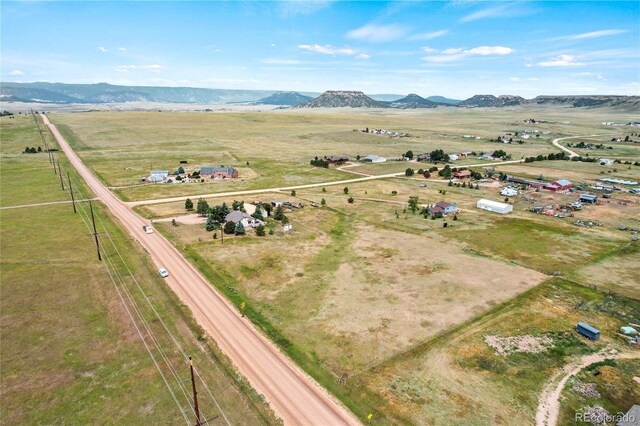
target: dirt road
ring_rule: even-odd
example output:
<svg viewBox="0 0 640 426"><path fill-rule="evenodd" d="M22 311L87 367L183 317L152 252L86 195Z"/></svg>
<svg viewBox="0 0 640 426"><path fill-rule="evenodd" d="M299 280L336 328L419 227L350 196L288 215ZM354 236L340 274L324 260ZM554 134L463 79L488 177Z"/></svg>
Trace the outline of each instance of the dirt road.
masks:
<svg viewBox="0 0 640 426"><path fill-rule="evenodd" d="M125 228L147 250L157 267L165 267L170 275L166 280L167 284L192 311L196 320L213 338L225 354L232 360L239 370L259 393L263 394L276 414L287 425L332 425L359 424L359 420L283 354L226 300L207 281L181 254L174 246L158 233L146 234L141 227L147 222L134 213L98 180L81 161L54 125L50 123L46 116L42 116L45 123L55 137L69 160L95 194L109 209Z"/></svg>
<svg viewBox="0 0 640 426"><path fill-rule="evenodd" d="M567 380L589 365L609 359L619 359L640 358L640 353L626 353L620 354L615 351L605 349L597 353L585 356L566 366L551 379L544 389L540 397L539 404L536 413L536 426L556 426L560 407L559 399ZM561 377L560 382L556 381Z"/></svg>
<svg viewBox="0 0 640 426"><path fill-rule="evenodd" d="M229 192L221 192L209 194L199 194L166 198L127 202L125 204L132 208L136 206L154 204L183 201L189 198L209 198L226 197L261 194L273 192L278 192L312 188L347 184L373 180L391 178L405 176L405 171L401 172L379 175L365 175L362 173L345 170L341 171L363 175L364 177L342 180L293 186ZM521 163L525 160L511 160L492 163L484 163L460 166L463 167L483 167L510 164Z"/></svg>
<svg viewBox="0 0 640 426"><path fill-rule="evenodd" d="M569 137L557 138L552 141L553 145L565 152L568 153L570 158L576 157L580 156L577 153L563 146L559 143L562 140L579 137L589 137L587 136L573 136ZM590 136L594 136L596 135L592 135Z"/></svg>

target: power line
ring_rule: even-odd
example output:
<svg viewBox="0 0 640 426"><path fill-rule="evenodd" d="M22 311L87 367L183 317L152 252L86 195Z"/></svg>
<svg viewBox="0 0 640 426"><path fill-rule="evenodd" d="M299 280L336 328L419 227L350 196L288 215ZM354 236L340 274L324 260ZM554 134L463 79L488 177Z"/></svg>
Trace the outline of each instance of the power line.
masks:
<svg viewBox="0 0 640 426"><path fill-rule="evenodd" d="M158 320L185 359L189 358L168 328L149 299L146 295L117 247L100 216L96 215L104 232L100 233L105 235L111 244L127 271L145 300L152 310ZM180 380L161 347L158 341L155 337L137 304L131 295L124 282L116 271L116 275L120 280L122 284L122 289L148 332L166 363L179 384L184 393L185 393ZM195 374L202 383L227 424L231 425L227 417L219 403L198 371L195 369ZM77 192L80 192L78 185L70 179L69 187L71 192L75 184ZM115 265L110 257L106 255L107 261L115 271ZM94 226L94 235L97 239L97 231ZM217 364L212 364L221 372Z"/></svg>

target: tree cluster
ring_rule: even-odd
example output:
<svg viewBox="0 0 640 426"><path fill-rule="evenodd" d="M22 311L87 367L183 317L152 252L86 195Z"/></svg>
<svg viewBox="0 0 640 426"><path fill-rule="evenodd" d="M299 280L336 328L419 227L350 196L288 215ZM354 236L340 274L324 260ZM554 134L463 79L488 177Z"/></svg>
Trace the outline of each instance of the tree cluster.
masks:
<svg viewBox="0 0 640 426"><path fill-rule="evenodd" d="M328 161L325 160L316 156L315 158L310 161L310 165L318 167L327 168L329 167L329 165Z"/></svg>

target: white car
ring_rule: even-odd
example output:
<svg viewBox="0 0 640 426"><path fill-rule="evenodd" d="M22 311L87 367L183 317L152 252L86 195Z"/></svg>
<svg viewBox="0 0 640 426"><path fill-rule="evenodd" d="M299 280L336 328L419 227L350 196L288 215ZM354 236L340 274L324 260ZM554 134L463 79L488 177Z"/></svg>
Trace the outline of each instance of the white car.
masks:
<svg viewBox="0 0 640 426"><path fill-rule="evenodd" d="M165 278L169 276L169 275L168 271L164 268L159 268L159 272L162 277Z"/></svg>
<svg viewBox="0 0 640 426"><path fill-rule="evenodd" d="M153 232L153 228L149 225L143 225L143 230L148 234L154 233Z"/></svg>

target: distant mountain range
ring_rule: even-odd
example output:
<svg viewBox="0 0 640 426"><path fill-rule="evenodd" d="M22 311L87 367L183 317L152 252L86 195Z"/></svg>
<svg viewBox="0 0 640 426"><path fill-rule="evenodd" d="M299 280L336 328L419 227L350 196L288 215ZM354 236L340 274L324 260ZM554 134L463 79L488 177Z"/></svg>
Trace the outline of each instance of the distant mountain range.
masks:
<svg viewBox="0 0 640 426"><path fill-rule="evenodd" d="M246 103L261 105L278 105L283 107L306 108L333 108L337 107L414 109L457 106L471 108L494 107L509 107L521 105L557 105L567 107L608 107L640 110L640 96L591 95L583 96L541 96L528 100L519 96L503 95L497 97L492 95L477 95L462 101L438 96L422 97L416 94L405 95L379 94L368 96L358 91L328 91L322 94L310 92L281 92L261 90L206 89L202 88L176 87L121 86L104 83L92 84L37 83L0 83L0 102L11 102L73 104L90 104L140 102L211 104Z"/></svg>

